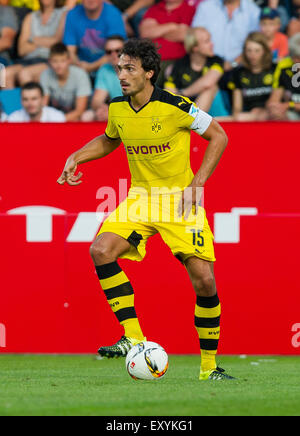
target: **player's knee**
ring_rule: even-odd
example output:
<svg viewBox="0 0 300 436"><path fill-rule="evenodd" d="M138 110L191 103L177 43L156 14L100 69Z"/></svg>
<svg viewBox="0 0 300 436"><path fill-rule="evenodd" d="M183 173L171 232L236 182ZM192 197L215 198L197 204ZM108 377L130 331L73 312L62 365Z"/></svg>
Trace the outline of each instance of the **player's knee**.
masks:
<svg viewBox="0 0 300 436"><path fill-rule="evenodd" d="M216 286L214 276L211 274L207 273L207 274L202 275L193 279L193 284L196 294L200 296L211 296L215 295L216 291Z"/></svg>
<svg viewBox="0 0 300 436"><path fill-rule="evenodd" d="M105 241L99 240L97 240L91 245L90 250L90 254L93 260L96 265L99 265L107 263L112 262L115 260L113 253L110 246Z"/></svg>

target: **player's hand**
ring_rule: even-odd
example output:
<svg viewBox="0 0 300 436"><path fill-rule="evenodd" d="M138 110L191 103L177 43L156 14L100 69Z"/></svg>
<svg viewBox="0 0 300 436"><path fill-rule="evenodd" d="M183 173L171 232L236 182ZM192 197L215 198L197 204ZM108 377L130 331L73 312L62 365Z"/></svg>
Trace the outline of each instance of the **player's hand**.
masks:
<svg viewBox="0 0 300 436"><path fill-rule="evenodd" d="M56 181L61 185L65 184L63 183L67 183L71 186L76 186L82 183L82 180L80 180L83 174L80 172L76 175L75 175L77 168L77 164L72 160L68 160L66 164L62 174L58 180Z"/></svg>
<svg viewBox="0 0 300 436"><path fill-rule="evenodd" d="M184 216L184 220L188 220L190 214L193 210L194 208L195 215L197 215L201 201L201 200L203 193L203 187L196 186L192 184L183 191L182 196L179 202L178 209L178 216L180 217Z"/></svg>

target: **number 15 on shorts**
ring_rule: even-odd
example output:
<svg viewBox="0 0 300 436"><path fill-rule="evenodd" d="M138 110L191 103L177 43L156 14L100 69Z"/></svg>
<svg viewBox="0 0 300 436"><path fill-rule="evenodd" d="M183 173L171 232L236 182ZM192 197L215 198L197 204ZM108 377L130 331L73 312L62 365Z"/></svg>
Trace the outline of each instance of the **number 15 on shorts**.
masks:
<svg viewBox="0 0 300 436"><path fill-rule="evenodd" d="M189 232L191 233L192 241L193 244L196 249L196 251L198 251L197 248L203 248L204 246L204 241L203 230L201 230L194 228L189 228L188 231Z"/></svg>

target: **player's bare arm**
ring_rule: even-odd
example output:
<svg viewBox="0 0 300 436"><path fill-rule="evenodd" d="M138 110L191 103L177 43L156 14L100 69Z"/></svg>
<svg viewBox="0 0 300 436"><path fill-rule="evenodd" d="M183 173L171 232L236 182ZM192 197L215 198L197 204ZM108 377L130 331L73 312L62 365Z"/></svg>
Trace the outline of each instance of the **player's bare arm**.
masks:
<svg viewBox="0 0 300 436"><path fill-rule="evenodd" d="M68 157L64 169L61 176L57 181L62 186L65 182L72 186L76 186L83 182L80 180L83 174L80 171L77 175L76 173L78 165L94 160L100 159L106 156L115 150L121 144L121 140L117 139L110 139L105 135L97 137L91 141L83 147Z"/></svg>
<svg viewBox="0 0 300 436"><path fill-rule="evenodd" d="M217 121L213 120L212 122L206 131L202 136L205 140L209 141L200 169L196 174L191 184L188 188L193 188L191 189L186 189L183 194L181 203L180 201L178 212L181 217L184 212L184 217L188 217L191 211L193 206L195 206L197 214L198 207L201 197L201 190L209 178L215 170L228 144L228 138L224 130Z"/></svg>
<svg viewBox="0 0 300 436"><path fill-rule="evenodd" d="M191 185L195 186L204 187L205 183L213 173L217 166L227 146L228 142L228 138L224 130L217 121L213 120L211 124L206 131L202 136L205 140L209 141L201 166L194 179Z"/></svg>

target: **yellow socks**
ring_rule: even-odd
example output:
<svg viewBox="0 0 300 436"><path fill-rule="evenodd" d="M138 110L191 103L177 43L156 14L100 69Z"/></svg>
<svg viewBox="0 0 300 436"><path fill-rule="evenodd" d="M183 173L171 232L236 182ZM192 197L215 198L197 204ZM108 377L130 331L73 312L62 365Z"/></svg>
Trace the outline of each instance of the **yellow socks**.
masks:
<svg viewBox="0 0 300 436"><path fill-rule="evenodd" d="M216 368L216 356L220 335L220 324L221 306L217 293L215 296L209 297L197 297L195 313L195 325L200 339L201 359L201 372L205 372L213 370Z"/></svg>
<svg viewBox="0 0 300 436"><path fill-rule="evenodd" d="M117 318L119 322L124 328L126 337L134 338L140 340L145 340L139 323L134 306L134 292L129 280L117 262L113 262L108 264L96 266L96 269L100 283L110 306Z"/></svg>

